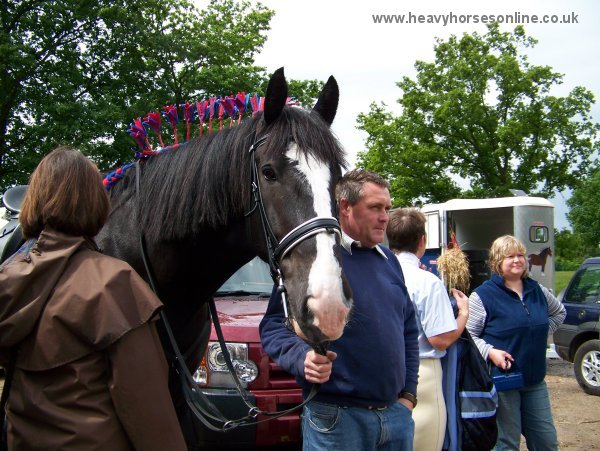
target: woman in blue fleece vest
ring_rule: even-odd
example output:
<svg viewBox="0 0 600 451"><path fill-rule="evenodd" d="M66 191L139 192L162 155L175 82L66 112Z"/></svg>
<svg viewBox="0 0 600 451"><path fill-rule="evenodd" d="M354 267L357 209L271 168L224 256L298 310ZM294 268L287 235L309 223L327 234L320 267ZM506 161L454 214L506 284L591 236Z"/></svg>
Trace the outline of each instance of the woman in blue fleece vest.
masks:
<svg viewBox="0 0 600 451"><path fill-rule="evenodd" d="M499 392L499 406L497 414L498 432L497 450L518 450L521 432L524 436L529 450L557 450L558 444L556 430L553 424L549 396L545 382L547 337L561 324L567 314L564 307L550 292L528 276L525 246L513 236L505 235L495 240L490 249L489 264L493 276L474 291L470 298L470 315L466 326L473 337L483 357L492 364L492 376L513 371L522 372L522 386Z"/></svg>

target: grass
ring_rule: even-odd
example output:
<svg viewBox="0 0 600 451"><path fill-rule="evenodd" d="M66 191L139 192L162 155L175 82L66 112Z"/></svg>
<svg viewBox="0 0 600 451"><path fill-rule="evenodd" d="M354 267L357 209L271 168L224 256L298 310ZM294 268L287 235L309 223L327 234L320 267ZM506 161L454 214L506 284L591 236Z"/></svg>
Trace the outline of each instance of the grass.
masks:
<svg viewBox="0 0 600 451"><path fill-rule="evenodd" d="M555 294L558 295L568 284L571 278L575 271L555 271Z"/></svg>

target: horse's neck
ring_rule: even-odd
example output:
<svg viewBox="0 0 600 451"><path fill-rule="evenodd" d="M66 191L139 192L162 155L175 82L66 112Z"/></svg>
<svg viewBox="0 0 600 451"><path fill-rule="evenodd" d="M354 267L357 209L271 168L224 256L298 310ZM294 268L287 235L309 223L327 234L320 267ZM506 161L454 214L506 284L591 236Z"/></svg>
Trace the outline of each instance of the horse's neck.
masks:
<svg viewBox="0 0 600 451"><path fill-rule="evenodd" d="M240 267L256 255L254 248L250 245L252 241L244 231L246 228L245 224L223 226L220 230L205 229L199 236L191 237L186 241L178 243L163 243L157 245L151 257L159 269L161 279L171 281L176 280L183 290L187 289L191 293L205 293L210 296L231 275Z"/></svg>

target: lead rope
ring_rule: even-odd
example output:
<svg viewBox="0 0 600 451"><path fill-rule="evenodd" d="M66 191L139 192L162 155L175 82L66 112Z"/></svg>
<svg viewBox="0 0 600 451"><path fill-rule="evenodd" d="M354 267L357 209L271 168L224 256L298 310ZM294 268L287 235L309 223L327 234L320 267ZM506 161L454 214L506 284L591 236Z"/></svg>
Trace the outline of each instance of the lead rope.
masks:
<svg viewBox="0 0 600 451"><path fill-rule="evenodd" d="M297 406L283 411L270 412L261 410L249 403L245 395L244 390L238 377L226 345L218 317L214 300L211 298L209 305L214 327L228 369L231 374L237 389L244 402L249 409L248 417L254 418L258 415L268 416L269 418L253 422L252 424L257 424L283 416L300 409L307 403L312 400L318 391L320 384L312 384L311 390L305 400ZM319 345L317 350L317 346L313 347L318 354L326 355L326 347Z"/></svg>
<svg viewBox="0 0 600 451"><path fill-rule="evenodd" d="M173 366L180 379L183 392L186 403L196 418L211 431L226 431L241 426L249 426L269 421L288 414L300 409L314 398L320 386L319 384L313 384L307 398L299 405L283 411L271 412L263 411L249 402L234 367L223 336L214 301L211 297L209 303L209 309L221 349L228 369L236 386L237 390L245 405L249 408L247 416L233 420L228 420L208 398L206 394L200 389L193 379L177 344L170 324L163 309L158 312L173 352ZM140 245L142 258L150 286L158 297L158 292L153 271L147 253L146 244L144 234L140 230ZM136 194L139 200L141 174L139 162L136 162ZM326 344L312 346L318 354L326 355ZM262 420L256 420L257 415L263 415L269 417ZM214 426L209 420L222 423L221 427ZM203 407L200 401L204 402L207 408ZM263 223L265 234L267 229ZM258 144L251 146L256 148ZM257 143L262 144L263 140Z"/></svg>

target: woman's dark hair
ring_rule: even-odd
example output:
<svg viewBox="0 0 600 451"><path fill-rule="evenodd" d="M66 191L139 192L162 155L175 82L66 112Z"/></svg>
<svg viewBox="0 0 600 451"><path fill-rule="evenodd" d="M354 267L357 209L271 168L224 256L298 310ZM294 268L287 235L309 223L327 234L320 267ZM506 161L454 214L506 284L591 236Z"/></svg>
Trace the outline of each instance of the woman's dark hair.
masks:
<svg viewBox="0 0 600 451"><path fill-rule="evenodd" d="M24 199L20 219L24 237L29 238L37 237L46 226L66 234L93 238L103 226L110 210L110 206L107 194L102 184L102 178L96 166L87 158L77 150L67 147L59 147L44 157L30 177L28 189Z"/></svg>

